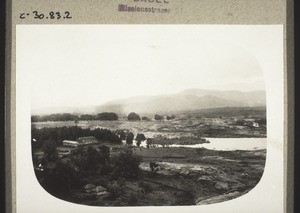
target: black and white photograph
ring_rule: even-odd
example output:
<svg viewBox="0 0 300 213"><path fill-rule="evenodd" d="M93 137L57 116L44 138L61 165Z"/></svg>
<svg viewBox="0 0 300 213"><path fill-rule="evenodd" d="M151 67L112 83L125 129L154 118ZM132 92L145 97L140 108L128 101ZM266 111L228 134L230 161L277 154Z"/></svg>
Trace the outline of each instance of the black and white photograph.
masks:
<svg viewBox="0 0 300 213"><path fill-rule="evenodd" d="M17 29L16 51L17 89L17 116L24 121L22 138L17 135L17 152L20 156L17 167L24 169L23 173L33 173L38 190L59 200L81 205L98 207L205 206L228 202L248 196L252 199L264 196L258 186L261 182L266 183L276 175L282 175L282 120L277 120L283 107L283 91L280 79L283 71L281 26L166 25L39 25L19 25ZM277 193L276 208L280 210L283 191L282 183L276 180L277 185L270 182L269 192ZM274 43L281 47L279 52L274 51ZM19 160L30 159L29 164L24 164ZM271 175L264 175L267 166ZM26 180L20 180L20 185L25 184ZM266 36L273 35L273 39Z"/></svg>

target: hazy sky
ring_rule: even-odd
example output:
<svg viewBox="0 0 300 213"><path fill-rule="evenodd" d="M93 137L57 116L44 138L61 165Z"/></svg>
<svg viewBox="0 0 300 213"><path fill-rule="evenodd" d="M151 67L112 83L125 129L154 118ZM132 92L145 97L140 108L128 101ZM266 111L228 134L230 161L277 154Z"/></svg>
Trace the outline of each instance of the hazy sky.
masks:
<svg viewBox="0 0 300 213"><path fill-rule="evenodd" d="M28 79L31 83L31 101L33 109L58 106L74 106L97 105L116 99L141 95L154 95L179 92L183 90L193 88L227 90L240 90L247 91L264 89L263 73L258 60L256 58L256 54L268 54L259 47L263 42L268 42L268 38L263 37L266 28L241 26L160 25L43 25L19 25L17 29L17 70L28 73Z"/></svg>

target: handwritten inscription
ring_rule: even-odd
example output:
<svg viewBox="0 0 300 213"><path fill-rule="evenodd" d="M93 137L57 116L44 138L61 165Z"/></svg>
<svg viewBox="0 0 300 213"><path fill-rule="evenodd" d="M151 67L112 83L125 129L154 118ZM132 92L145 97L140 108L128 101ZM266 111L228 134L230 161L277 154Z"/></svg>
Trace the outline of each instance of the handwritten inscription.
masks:
<svg viewBox="0 0 300 213"><path fill-rule="evenodd" d="M56 11L51 11L47 13L42 13L38 11L31 11L33 12L29 13L24 12L20 13L19 18L23 20L26 19L37 19L41 20L44 19L48 19L53 20L53 19L57 20L62 19L72 19L71 13L68 11L62 11L64 12Z"/></svg>

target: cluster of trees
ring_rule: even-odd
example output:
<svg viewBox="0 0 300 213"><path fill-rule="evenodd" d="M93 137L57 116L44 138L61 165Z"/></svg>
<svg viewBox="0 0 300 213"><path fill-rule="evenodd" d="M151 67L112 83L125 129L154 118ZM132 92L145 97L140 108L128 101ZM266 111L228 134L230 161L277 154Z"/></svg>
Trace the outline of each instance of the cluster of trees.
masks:
<svg viewBox="0 0 300 213"><path fill-rule="evenodd" d="M162 115L155 114L154 117L155 120L163 120L164 118L164 116ZM172 116L167 115L166 118L168 120L170 120L175 119L175 115L170 115Z"/></svg>
<svg viewBox="0 0 300 213"><path fill-rule="evenodd" d="M136 141L136 145L139 147L140 146L142 141L146 140L146 138L144 134L137 133L139 134L137 134L135 139ZM125 139L126 139L126 144L131 145L133 144L134 136L135 135L131 132L128 132Z"/></svg>
<svg viewBox="0 0 300 213"><path fill-rule="evenodd" d="M32 116L31 117L31 122L36 122L57 121L73 121L77 122L80 120L106 120L110 121L117 120L119 119L117 114L113 112L104 112L96 115L86 114L79 115L75 115L70 113L55 114L39 116L38 115ZM134 112L132 112L127 115L127 119L130 121L138 121L142 120L144 121L148 121L152 120L145 116L139 117L141 116ZM156 114L154 117L155 120L163 120L165 116ZM169 115L165 117L167 120L171 120L175 118L175 114L170 116Z"/></svg>
<svg viewBox="0 0 300 213"><path fill-rule="evenodd" d="M114 160L113 158L114 170L114 174L124 178L135 178L139 176L140 174L140 170L139 166L141 162L141 158L138 156L133 154L133 151L130 149L124 149Z"/></svg>
<svg viewBox="0 0 300 213"><path fill-rule="evenodd" d="M78 176L78 172L68 165L68 164L61 160L57 160L57 161L50 163L52 164L51 168L50 166L45 166L45 167L42 171L40 170L35 170L35 173L38 180L41 185L46 191L55 196L63 199L65 196L65 194L69 193L70 189L78 189L82 186L83 182ZM44 163L43 165L48 165Z"/></svg>
<svg viewBox="0 0 300 213"><path fill-rule="evenodd" d="M127 115L127 119L130 121L136 121L139 120L137 121L141 120L140 116L136 113L134 112L132 112Z"/></svg>
<svg viewBox="0 0 300 213"><path fill-rule="evenodd" d="M31 116L31 120L32 122L36 122L53 121L71 121L78 120L79 118L78 116L70 113L64 113L62 114L55 114L39 116Z"/></svg>
<svg viewBox="0 0 300 213"><path fill-rule="evenodd" d="M163 120L165 118L163 116L155 114L154 117L155 120Z"/></svg>
<svg viewBox="0 0 300 213"><path fill-rule="evenodd" d="M45 158L44 160L47 160L49 162L55 162L58 158L57 146L55 141L53 139L49 138L50 139L45 140L42 145L44 147L42 147L44 152Z"/></svg>
<svg viewBox="0 0 300 213"><path fill-rule="evenodd" d="M75 149L70 157L71 161L82 171L84 172L89 171L100 171L101 174L105 174L111 171L110 164L110 148L104 145L99 145L101 146L95 147L90 146L86 149L80 148L76 150Z"/></svg>
<svg viewBox="0 0 300 213"><path fill-rule="evenodd" d="M75 140L80 137L89 136L93 136L99 140L104 140L113 143L121 143L121 139L118 133L112 131L107 129L99 129L101 128L94 129L82 128L75 126L71 126L73 127L63 127L43 128L39 129L35 128L32 128L31 132L32 136L32 148L42 148L44 144L44 142L48 140L54 140L57 146L62 145L62 141L65 140Z"/></svg>
<svg viewBox="0 0 300 213"><path fill-rule="evenodd" d="M75 140L80 137L90 136L94 136L97 140L104 140L116 144L121 143L124 139L127 145L132 145L134 138L137 142L137 146L140 146L142 141L146 140L145 134L139 133L135 136L132 132L128 131L120 130L113 131L106 129L102 129L98 128L94 129L82 128L75 126L71 127L62 127L44 128L38 129L33 127L31 131L32 137L32 150L39 149L43 149L47 155L49 149L49 156L53 155L54 156L49 158L55 158L55 154L52 153L54 147L61 146L63 140ZM151 140L147 138L147 145L149 142L149 146Z"/></svg>
<svg viewBox="0 0 300 213"><path fill-rule="evenodd" d="M150 119L148 117L144 116L142 116L142 118L136 113L134 112L132 112L128 114L127 119L130 121L139 121L141 120L146 121L150 121ZM155 121L156 120L163 120L165 116L156 114L154 116ZM170 120L175 119L175 115L171 115L170 117L169 115L165 117L167 118L165 119Z"/></svg>
<svg viewBox="0 0 300 213"><path fill-rule="evenodd" d="M143 121L150 121L150 119L148 117L144 116L142 118Z"/></svg>
<svg viewBox="0 0 300 213"><path fill-rule="evenodd" d="M175 119L175 115L170 115L172 116L166 116L166 119L169 120Z"/></svg>
<svg viewBox="0 0 300 213"><path fill-rule="evenodd" d="M96 116L96 120L118 120L118 117L116 113L110 112L103 112L105 113L101 113Z"/></svg>
<svg viewBox="0 0 300 213"><path fill-rule="evenodd" d="M39 116L31 116L31 121L34 122L56 121L69 121L88 120L118 120L118 116L116 113L110 112L104 112L96 115L86 114L80 115L76 115L69 113L55 114Z"/></svg>
<svg viewBox="0 0 300 213"><path fill-rule="evenodd" d="M146 138L144 134L137 134L136 139L137 143L136 141L136 144L138 147L140 146L142 141L146 140Z"/></svg>
<svg viewBox="0 0 300 213"><path fill-rule="evenodd" d="M61 159L57 158L50 161L46 156L41 160L44 170L35 170L38 179L41 184L48 192L57 197L62 197L72 189L80 189L85 183L86 176L91 174L98 175L110 175L111 179L136 178L141 174L139 166L141 162L141 157L134 155L131 149L126 148L116 155L111 158L109 147L102 145L97 147L80 148L75 150L66 158ZM108 187L109 192L114 190L114 186L109 184Z"/></svg>
<svg viewBox="0 0 300 213"><path fill-rule="evenodd" d="M115 132L118 136L121 142L122 141L126 139L126 135L127 135L125 131L123 130L116 130Z"/></svg>
<svg viewBox="0 0 300 213"><path fill-rule="evenodd" d="M94 146L90 146L86 148L81 147L72 151L72 152L68 157L63 160L59 159L58 156L56 146L53 140L49 139L50 140L45 141L43 149L45 154L43 158L40 162L34 162L35 166L41 163L47 168L48 163L56 163L60 161L63 161L65 165L70 167L75 170L80 171L83 176L87 172L99 172L103 175L113 172L115 175L120 176L125 178L129 178L136 177L139 172L139 165L141 161L140 157L133 154L133 151L129 148L125 148L117 155L116 155L111 159L110 153L110 149L107 145ZM65 160L69 160L69 162Z"/></svg>
<svg viewBox="0 0 300 213"><path fill-rule="evenodd" d="M131 132L129 132L126 137L126 144L131 145L133 144L134 134Z"/></svg>

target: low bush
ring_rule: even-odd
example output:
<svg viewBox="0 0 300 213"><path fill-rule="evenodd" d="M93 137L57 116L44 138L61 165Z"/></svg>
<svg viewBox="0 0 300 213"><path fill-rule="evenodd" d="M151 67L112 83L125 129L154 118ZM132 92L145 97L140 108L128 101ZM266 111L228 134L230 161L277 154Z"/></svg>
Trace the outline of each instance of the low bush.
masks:
<svg viewBox="0 0 300 213"><path fill-rule="evenodd" d="M140 170L139 166L141 162L141 158L138 156L134 155L132 150L127 148L128 149L123 150L120 154L115 157L114 162L114 173L120 177L127 178L136 178L140 174Z"/></svg>
<svg viewBox="0 0 300 213"><path fill-rule="evenodd" d="M153 189L150 185L145 183L141 181L142 182L138 182L140 183L138 184L141 189L142 187L142 192L145 194L149 193L153 191Z"/></svg>

